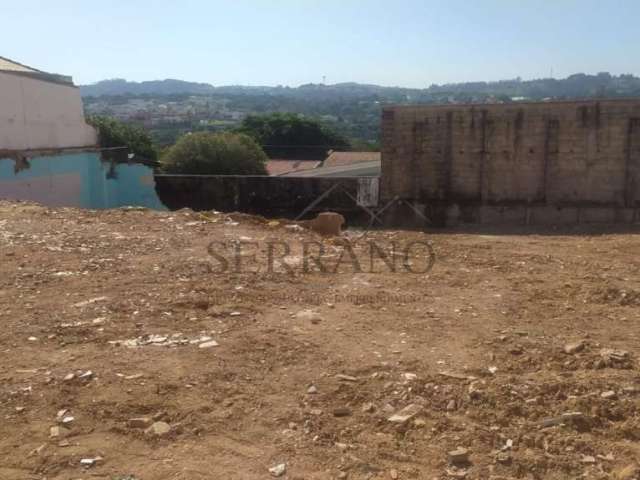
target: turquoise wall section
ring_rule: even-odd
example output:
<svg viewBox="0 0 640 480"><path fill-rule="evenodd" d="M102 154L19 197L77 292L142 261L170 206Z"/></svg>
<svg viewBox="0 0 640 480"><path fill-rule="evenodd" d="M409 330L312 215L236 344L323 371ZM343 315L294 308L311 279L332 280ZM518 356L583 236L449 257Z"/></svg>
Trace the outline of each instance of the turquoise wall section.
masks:
<svg viewBox="0 0 640 480"><path fill-rule="evenodd" d="M143 206L149 208L167 210L156 194L152 168L138 163L113 163L109 161L103 161L99 152L81 152L28 158L28 165L20 163L22 169L16 171L16 160L9 158L0 158L0 198L8 199L29 200L52 206L69 206L98 209L113 208L124 206Z"/></svg>

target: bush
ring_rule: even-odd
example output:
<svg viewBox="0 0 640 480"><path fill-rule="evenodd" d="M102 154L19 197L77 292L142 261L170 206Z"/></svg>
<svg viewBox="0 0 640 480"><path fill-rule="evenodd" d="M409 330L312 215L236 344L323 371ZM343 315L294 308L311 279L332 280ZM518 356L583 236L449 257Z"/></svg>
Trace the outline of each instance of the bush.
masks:
<svg viewBox="0 0 640 480"><path fill-rule="evenodd" d="M216 133L201 132L185 135L178 140L175 145L169 148L161 160L161 168L164 173L183 174L241 175L267 175L265 164L268 159L261 147L248 135L233 133Z"/></svg>
<svg viewBox="0 0 640 480"><path fill-rule="evenodd" d="M128 147L131 153L149 160L157 161L157 152L153 144L151 137L147 131L138 126L124 123L110 117L94 116L87 117L87 123L93 126L97 130L101 148Z"/></svg>

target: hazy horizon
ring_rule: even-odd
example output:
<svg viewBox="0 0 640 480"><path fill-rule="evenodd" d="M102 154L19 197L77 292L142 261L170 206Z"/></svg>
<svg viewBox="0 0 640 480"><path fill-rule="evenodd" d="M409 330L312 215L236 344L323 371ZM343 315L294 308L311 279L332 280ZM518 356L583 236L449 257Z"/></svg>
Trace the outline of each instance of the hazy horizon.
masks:
<svg viewBox="0 0 640 480"><path fill-rule="evenodd" d="M232 85L255 86L355 83L425 89L428 85L516 79L564 78L576 73L640 74L640 61L632 48L640 39L636 24L640 14L640 3L635 0L614 0L606 3L594 0L532 0L516 2L505 0L463 1L399 0L390 6L388 0L240 0L233 2L218 0L185 0L179 4L146 0L101 2L65 0L53 3L43 0L27 0L2 8L6 38L21 39L6 46L0 54L39 69L73 76L77 84L89 85L105 79L123 78L135 82L174 79L224 86ZM27 23L31 34L24 35Z"/></svg>
<svg viewBox="0 0 640 480"><path fill-rule="evenodd" d="M162 78L150 79L138 81L114 77L116 78L107 78L87 84L82 84L75 82L78 86L89 86L98 84L102 82L123 81L130 83L160 82L167 81L183 81L191 83L207 84L217 88L230 87L265 88L274 88L278 87L289 88L298 88L307 85L322 85L329 87L340 85L349 84L367 85L386 88L419 89L428 89L430 85L426 85L418 87L414 87L403 85L385 85L369 82L353 82L349 81L333 83L310 82L305 84L293 85L286 85L278 84L274 85L258 84L223 84L215 85L208 82L193 80L186 80L179 78ZM623 72L619 74L599 71L600 72L575 72L564 77L553 76L555 77L524 78L520 77L521 82L544 80L563 80L573 75L584 74L592 76L596 76L600 73L607 73L616 76L628 74L628 72ZM487 80L477 79L465 80L458 82L449 82L435 85L443 86L470 83L492 83L516 81L518 77L514 78L506 78L495 80ZM634 74L634 77L640 78L640 76Z"/></svg>

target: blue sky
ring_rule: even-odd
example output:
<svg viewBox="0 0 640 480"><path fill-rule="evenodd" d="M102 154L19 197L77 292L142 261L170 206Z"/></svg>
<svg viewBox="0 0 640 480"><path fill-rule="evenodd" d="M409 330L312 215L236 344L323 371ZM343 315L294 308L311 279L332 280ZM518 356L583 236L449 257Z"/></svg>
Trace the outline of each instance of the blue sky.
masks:
<svg viewBox="0 0 640 480"><path fill-rule="evenodd" d="M77 83L89 83L108 78L124 78L135 81L174 78L223 85L296 85L321 82L324 75L328 84L349 81L423 88L433 83L549 77L551 70L557 79L577 72L594 73L601 71L640 74L640 0L214 0L23 0L2 5L3 45L0 54L43 70L72 75Z"/></svg>

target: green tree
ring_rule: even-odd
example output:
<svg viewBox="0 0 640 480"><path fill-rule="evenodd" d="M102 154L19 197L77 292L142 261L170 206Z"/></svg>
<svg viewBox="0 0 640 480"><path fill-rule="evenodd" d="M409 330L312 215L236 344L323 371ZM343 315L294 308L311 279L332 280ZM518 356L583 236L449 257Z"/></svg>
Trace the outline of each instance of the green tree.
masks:
<svg viewBox="0 0 640 480"><path fill-rule="evenodd" d="M252 115L245 118L238 131L254 138L271 158L324 159L328 150L342 150L350 148L348 140L343 136L316 120L299 116L291 113L274 113L266 115Z"/></svg>
<svg viewBox="0 0 640 480"><path fill-rule="evenodd" d="M241 175L267 175L265 164L268 158L259 145L248 135L227 132L219 133L199 132L182 136L173 146L168 149L161 159L161 170L166 173L183 174Z"/></svg>
<svg viewBox="0 0 640 480"><path fill-rule="evenodd" d="M100 146L103 148L124 147L128 147L131 152L148 160L157 160L157 153L150 135L147 131L136 125L124 123L113 118L101 116L89 116L86 121L98 131Z"/></svg>

